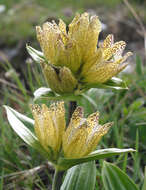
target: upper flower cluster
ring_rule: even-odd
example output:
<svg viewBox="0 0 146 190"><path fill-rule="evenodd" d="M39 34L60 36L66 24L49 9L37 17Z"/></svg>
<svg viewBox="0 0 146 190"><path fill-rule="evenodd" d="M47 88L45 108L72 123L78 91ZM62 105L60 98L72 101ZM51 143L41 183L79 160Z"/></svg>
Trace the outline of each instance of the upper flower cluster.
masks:
<svg viewBox="0 0 146 190"><path fill-rule="evenodd" d="M44 73L48 82L50 86L55 92L62 93L74 92L74 91L86 88L92 85L105 83L114 76L116 75L126 67L128 63L124 63L126 60L132 53L130 52L123 56L122 55L126 45L125 41L121 41L114 43L114 39L112 34L107 36L103 43L98 44L98 40L99 34L101 30L101 24L97 16L89 17L89 13L77 14L73 20L69 25L67 30L66 25L61 19L58 25L54 22L51 23L49 22L44 23L42 29L40 26L36 26L37 36L44 55L50 64L42 63Z"/></svg>
<svg viewBox="0 0 146 190"><path fill-rule="evenodd" d="M47 152L51 155L51 159L57 160L59 154L63 154L66 158L78 158L83 157L87 155L96 148L97 145L102 136L106 134L110 127L111 127L112 123L108 123L102 126L98 123L99 118L99 114L98 112L91 114L88 118L84 118L83 110L81 107L77 107L73 114L67 129L66 130L65 115L64 102L59 102L56 104L52 104L49 108L43 104L42 107L35 105L32 106L32 111L35 121L35 133L40 143Z"/></svg>

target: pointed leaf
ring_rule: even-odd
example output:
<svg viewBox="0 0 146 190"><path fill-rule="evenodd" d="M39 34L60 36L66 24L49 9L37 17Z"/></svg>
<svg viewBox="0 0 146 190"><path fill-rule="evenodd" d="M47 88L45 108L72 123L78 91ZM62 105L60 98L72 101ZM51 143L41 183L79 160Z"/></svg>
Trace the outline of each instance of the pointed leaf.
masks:
<svg viewBox="0 0 146 190"><path fill-rule="evenodd" d="M103 183L105 190L109 190L110 189L115 190L119 189L117 190L138 190L138 188L134 182L129 177L126 173L125 173L119 168L113 164L106 162L104 162L102 170L102 177Z"/></svg>
<svg viewBox="0 0 146 190"><path fill-rule="evenodd" d="M144 182L142 188L142 190L146 190L146 165L145 167L145 171L144 178Z"/></svg>
<svg viewBox="0 0 146 190"><path fill-rule="evenodd" d="M95 109L97 109L98 106L97 105L95 101L93 100L95 99L93 99L89 96L85 94L82 94L82 96L92 104Z"/></svg>
<svg viewBox="0 0 146 190"><path fill-rule="evenodd" d="M21 116L19 117L23 116L22 118L24 119L28 118L25 116L25 117L22 115L15 111L11 108L8 106L4 106L6 110L7 114L7 116L9 123L15 132L28 144L33 147L34 144L36 143L37 139L35 135L17 118L17 116ZM31 119L30 122L32 122Z"/></svg>
<svg viewBox="0 0 146 190"><path fill-rule="evenodd" d="M29 118L26 116L18 112L12 108L8 106L4 106L6 110L8 109L18 118L22 121L26 122L30 124L34 125L34 120L30 118Z"/></svg>
<svg viewBox="0 0 146 190"><path fill-rule="evenodd" d="M39 142L36 136L24 125L22 121L29 123L34 125L34 120L31 119L27 117L22 114L21 114L10 107L5 105L6 106L4 106L6 110L7 116L9 123L13 129L18 135L21 138L29 145L34 148L38 151L46 158L49 160L51 160L51 158L49 154L50 153L46 151Z"/></svg>
<svg viewBox="0 0 146 190"><path fill-rule="evenodd" d="M111 79L106 82L102 84L92 84L85 86L85 90L92 88L100 88L103 89L101 88L105 89L109 88L119 90L124 89L128 89L128 88L125 82L121 79L116 77L112 77Z"/></svg>
<svg viewBox="0 0 146 190"><path fill-rule="evenodd" d="M96 176L96 166L94 161L90 161L92 162L89 162L75 166L68 170L63 183L61 187L61 190L86 190L84 189L90 190L94 190L95 186Z"/></svg>
<svg viewBox="0 0 146 190"><path fill-rule="evenodd" d="M35 49L30 46L26 45L26 48L28 52L35 62L36 62L40 63L45 61L45 59L42 52L39 51Z"/></svg>
<svg viewBox="0 0 146 190"><path fill-rule="evenodd" d="M128 89L128 88L125 82L121 79L116 77L112 77L110 80L103 84L103 88L105 85L105 88L112 88L117 90L124 89Z"/></svg>
<svg viewBox="0 0 146 190"><path fill-rule="evenodd" d="M139 76L142 76L143 75L143 71L142 62L140 56L136 56L136 71Z"/></svg>
<svg viewBox="0 0 146 190"><path fill-rule="evenodd" d="M81 158L73 159L63 158L63 157L59 159L59 160L58 164L65 168L67 168L67 169L75 165L86 162L94 160L102 159L107 158L111 156L118 155L124 153L130 152L134 152L135 150L131 148L127 149L110 148L109 148L107 149L105 149L97 150L93 152L87 156Z"/></svg>
<svg viewBox="0 0 146 190"><path fill-rule="evenodd" d="M54 94L50 88L42 87L38 89L33 93L34 95L34 100L36 100L40 98L45 95L49 95L47 96L52 95Z"/></svg>
<svg viewBox="0 0 146 190"><path fill-rule="evenodd" d="M77 101L81 99L83 97L80 95L67 94L61 95L55 94L54 92L50 92L50 94L49 95L51 96L47 96L45 95L38 97L42 99L44 99L50 101L52 100L57 101L63 101L61 100L68 101ZM38 98L34 99L37 100ZM51 94L52 93L54 94Z"/></svg>

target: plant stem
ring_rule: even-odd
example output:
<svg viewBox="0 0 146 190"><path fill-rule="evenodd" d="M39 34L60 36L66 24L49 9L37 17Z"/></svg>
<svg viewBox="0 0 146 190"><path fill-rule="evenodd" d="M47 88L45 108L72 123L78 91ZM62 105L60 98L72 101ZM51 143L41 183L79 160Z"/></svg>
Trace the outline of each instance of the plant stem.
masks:
<svg viewBox="0 0 146 190"><path fill-rule="evenodd" d="M71 118L73 113L75 110L77 106L77 102L75 101L70 101L69 103L69 107L68 120L67 124L69 124Z"/></svg>
<svg viewBox="0 0 146 190"><path fill-rule="evenodd" d="M60 188L62 184L63 175L65 171L58 171L56 168L53 180L52 189L53 190L60 190Z"/></svg>

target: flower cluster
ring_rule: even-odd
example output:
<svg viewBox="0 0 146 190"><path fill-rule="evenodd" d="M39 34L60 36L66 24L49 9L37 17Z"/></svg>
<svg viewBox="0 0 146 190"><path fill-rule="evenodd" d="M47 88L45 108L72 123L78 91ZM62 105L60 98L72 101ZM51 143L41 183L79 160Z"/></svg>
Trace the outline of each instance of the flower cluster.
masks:
<svg viewBox="0 0 146 190"><path fill-rule="evenodd" d="M87 155L95 149L98 143L102 136L106 134L110 127L111 127L112 123L108 123L104 125L100 125L98 121L99 119L99 113L97 112L92 114L87 117L89 118L84 118L83 110L81 107L77 107L73 114L67 129L66 130L65 115L64 102L53 103L49 108L43 104L41 107L37 105L31 105L32 112L35 120L35 133L40 143L46 151L50 153L52 159L57 160L62 151L63 156L67 158L78 158L83 157Z"/></svg>
<svg viewBox="0 0 146 190"><path fill-rule="evenodd" d="M29 46L27 46L28 51L35 61L40 63L47 82L54 93L50 93L50 89L46 88L40 88L34 92L35 99L44 95L51 95L48 98L56 100L68 99L70 102L68 122L66 125L64 102L62 101L52 104L48 108L46 104L39 105L35 104L31 106L32 113L34 120L31 119L19 113L8 106L5 106L9 122L14 130L26 143L34 148L42 154L46 159L52 163L55 168L55 173L53 181L52 189L65 189L67 185L61 186L64 171L74 166L88 161L89 163L88 167L84 166L74 170L69 171L66 176L63 184L68 183L68 180L77 187L81 186L74 183L80 168L88 172L89 166L93 166L94 172L94 179L90 180L89 187L95 185L96 171L94 162L89 162L94 160L106 158L110 156L126 152L133 152L133 149L119 149L111 148L94 151L102 137L108 132L113 123L111 122L101 125L99 123L99 112L93 113L86 118L84 116L84 112L82 107L76 107L77 102L71 102L72 99L77 100L80 94L89 89L98 87L102 88L106 87L123 88L122 84L121 80L114 77L116 75L126 67L128 63L125 62L132 52L129 52L123 56L122 55L126 45L125 41L121 41L114 43L114 38L112 34L108 35L105 40L101 43L98 42L99 35L101 30L101 24L97 16L89 17L89 13L77 14L67 28L65 24L61 19L57 25L54 21L44 23L42 27L36 26L37 37L41 47L42 53ZM34 125L34 133L25 126L24 122ZM72 180L69 179L72 174Z"/></svg>
<svg viewBox="0 0 146 190"><path fill-rule="evenodd" d="M61 19L58 25L54 22L47 22L43 24L42 28L39 26L36 27L37 37L39 42L45 58L47 61L42 63L42 67L47 80L49 85L52 90L58 93L68 93L77 92L82 89L86 89L90 86L94 86L100 84L104 84L110 79L121 71L126 67L128 63L125 63L126 59L133 53L129 52L123 56L122 55L126 45L125 41L121 41L114 43L114 38L111 34L107 36L103 43L98 44L98 39L101 29L101 24L97 16L89 17L89 13L85 13L81 14L77 14L73 20L69 25L67 30L66 25Z"/></svg>

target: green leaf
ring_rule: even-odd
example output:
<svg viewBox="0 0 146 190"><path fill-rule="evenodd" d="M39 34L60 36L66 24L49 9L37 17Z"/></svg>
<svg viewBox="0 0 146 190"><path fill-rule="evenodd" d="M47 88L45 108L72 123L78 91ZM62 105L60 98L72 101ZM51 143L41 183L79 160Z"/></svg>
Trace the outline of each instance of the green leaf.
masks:
<svg viewBox="0 0 146 190"><path fill-rule="evenodd" d="M130 110L128 111L134 111L138 110L145 104L145 100L143 98L139 98L135 100L134 100L131 105L130 105L128 109Z"/></svg>
<svg viewBox="0 0 146 190"><path fill-rule="evenodd" d="M93 152L87 156L80 158L74 159L70 159L61 157L58 162L58 165L61 165L59 166L65 169L67 169L75 165L86 162L95 160L107 158L111 156L118 155L124 153L130 152L134 152L135 150L131 148L127 149L110 148L106 149L97 150Z"/></svg>
<svg viewBox="0 0 146 190"><path fill-rule="evenodd" d="M91 88L98 88L105 89L109 88L119 90L124 89L128 89L128 88L125 82L121 79L116 77L112 77L111 79L106 82L101 84L102 83L98 84L91 84L85 85L85 89L82 90L85 91Z"/></svg>
<svg viewBox="0 0 146 190"><path fill-rule="evenodd" d="M143 75L142 62L140 56L136 56L136 71L139 76L142 76Z"/></svg>
<svg viewBox="0 0 146 190"><path fill-rule="evenodd" d="M94 190L95 186L96 178L96 166L94 161L90 161L92 162L89 162L75 166L68 170L63 183L61 187L61 190L90 190Z"/></svg>
<svg viewBox="0 0 146 190"><path fill-rule="evenodd" d="M4 106L6 110L7 114L7 116L9 123L15 132L28 144L33 147L33 146L37 140L36 136L19 120L16 116L16 110L14 113L13 109L8 106ZM17 114L17 115L21 116L18 114Z"/></svg>
<svg viewBox="0 0 146 190"><path fill-rule="evenodd" d="M4 106L7 112L8 109L10 111L18 118L22 121L26 122L32 125L34 125L34 120L30 118L29 118L26 116L18 112L12 108L8 106L4 105L6 106Z"/></svg>
<svg viewBox="0 0 146 190"><path fill-rule="evenodd" d="M5 105L4 107L6 110L7 116L9 123L13 129L18 135L20 138L24 140L24 142L25 142L29 145L37 150L45 157L49 160L50 160L50 156L49 154L42 146L39 142L36 136L24 125L22 121L32 124L34 124L34 120L31 119L27 117L22 114L21 114L10 107Z"/></svg>
<svg viewBox="0 0 146 190"><path fill-rule="evenodd" d="M102 177L103 183L105 190L111 190L109 189L114 190L138 190L138 188L135 183L131 180L127 174L125 173L119 168L113 164L106 162L103 163L102 173Z"/></svg>
<svg viewBox="0 0 146 190"><path fill-rule="evenodd" d="M63 101L61 100L68 101L77 101L81 99L83 97L81 95L77 95L69 94L59 95L53 92L50 92L49 95L51 96L46 96L45 94L40 96L33 100L37 100L38 98L43 99L50 101L52 100L55 101Z"/></svg>
<svg viewBox="0 0 146 190"><path fill-rule="evenodd" d="M144 181L143 185L142 190L146 190L146 165L145 167L145 172L144 177Z"/></svg>
<svg viewBox="0 0 146 190"><path fill-rule="evenodd" d="M82 94L83 97L90 103L92 104L90 105L94 105L93 106L96 110L98 106L97 105L95 101L93 100L95 99L93 99L89 96L85 94Z"/></svg>
<svg viewBox="0 0 146 190"><path fill-rule="evenodd" d="M112 77L110 80L103 84L106 88L112 88L117 90L124 89L128 89L128 88L125 82L121 79L116 77Z"/></svg>
<svg viewBox="0 0 146 190"><path fill-rule="evenodd" d="M40 88L34 91L36 92L32 93L34 94L34 100L36 100L40 98L41 98L46 95L50 96L51 94L51 96L54 95L54 94L50 88L42 87Z"/></svg>
<svg viewBox="0 0 146 190"><path fill-rule="evenodd" d="M42 52L39 51L35 49L30 46L26 45L26 48L28 52L35 62L36 62L40 63L45 61L45 59Z"/></svg>

